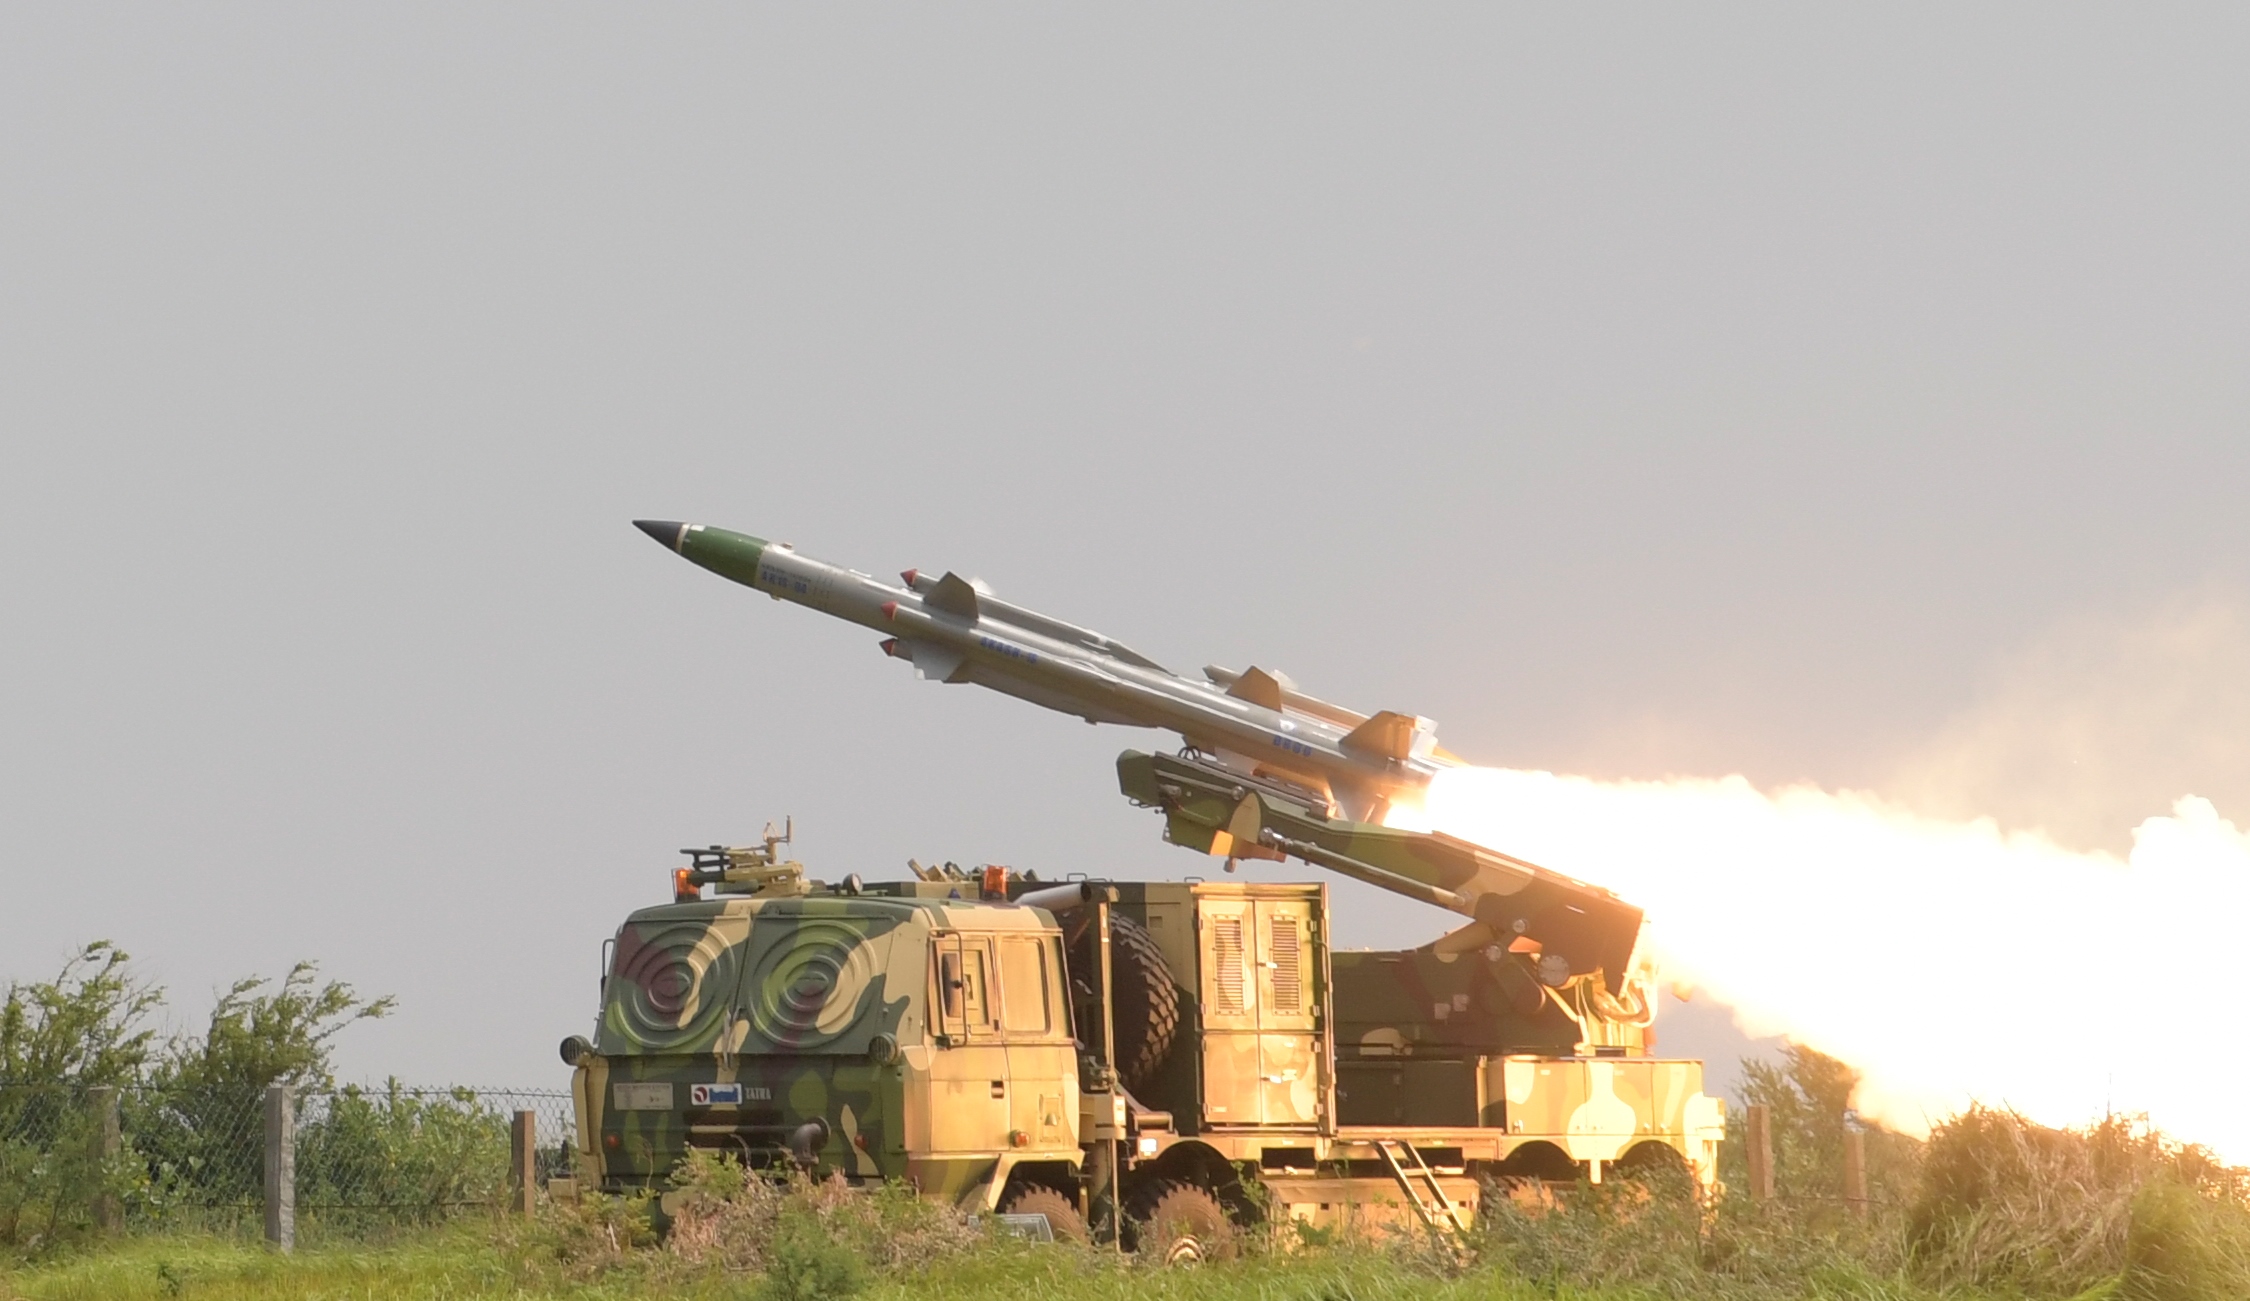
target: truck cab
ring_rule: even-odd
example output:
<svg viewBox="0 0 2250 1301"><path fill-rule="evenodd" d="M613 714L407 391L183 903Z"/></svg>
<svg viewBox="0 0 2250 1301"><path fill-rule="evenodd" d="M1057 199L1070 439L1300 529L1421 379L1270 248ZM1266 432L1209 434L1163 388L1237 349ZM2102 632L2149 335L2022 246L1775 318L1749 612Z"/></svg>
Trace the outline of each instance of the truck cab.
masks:
<svg viewBox="0 0 2250 1301"><path fill-rule="evenodd" d="M801 871L741 882L708 898L681 886L674 902L633 912L609 943L598 1022L593 1040L568 1040L581 1158L603 1191L665 1190L671 1170L691 1148L724 1152L757 1169L797 1167L839 1172L854 1180L906 1180L925 1192L989 1206L1015 1165L1031 1160L1073 1169L1080 1163L1078 1065L1059 929L1050 914L946 883L899 882L831 887L802 879Z"/></svg>

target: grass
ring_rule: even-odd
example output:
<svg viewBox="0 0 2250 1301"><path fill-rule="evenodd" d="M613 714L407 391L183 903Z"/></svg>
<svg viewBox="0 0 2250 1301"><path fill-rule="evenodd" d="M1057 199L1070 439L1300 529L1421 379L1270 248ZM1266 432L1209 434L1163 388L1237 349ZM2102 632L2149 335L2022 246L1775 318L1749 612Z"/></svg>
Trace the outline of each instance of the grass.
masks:
<svg viewBox="0 0 2250 1301"><path fill-rule="evenodd" d="M1682 1175L1582 1186L1549 1210L1495 1202L1489 1220L1458 1255L1417 1237L1250 1235L1243 1259L1172 1270L1070 1246L1035 1246L916 1199L903 1188L853 1191L839 1181L772 1183L715 1158L682 1166L684 1203L663 1243L650 1234L644 1205L596 1198L548 1207L533 1221L474 1216L375 1245L331 1239L286 1257L242 1237L176 1234L52 1247L46 1256L0 1269L0 1301L483 1301L567 1301L656 1296L692 1301L880 1301L1023 1298L1039 1301L1453 1301L2243 1301L2250 1296L2250 1176L2140 1127L2112 1121L2081 1130L2045 1130L2009 1113L1975 1110L1937 1129L1922 1155L1913 1198L1855 1216L1834 1198L1700 1204Z"/></svg>
<svg viewBox="0 0 2250 1301"><path fill-rule="evenodd" d="M279 1255L254 1242L208 1237L129 1238L114 1246L0 1272L0 1297L10 1301L610 1301L659 1295L684 1301L761 1301L767 1294L763 1275L711 1270L661 1274L628 1268L585 1279L569 1279L541 1266L515 1230L479 1222L438 1230L378 1247L334 1246ZM878 1272L857 1296L865 1301L966 1301L972 1298L1036 1298L1040 1301L1567 1301L1653 1301L1679 1293L1638 1284L1577 1284L1555 1277L1529 1278L1497 1265L1449 1276L1416 1257L1369 1248L1270 1255L1188 1269L1165 1269L1071 1249L994 1242L916 1268ZM1806 1275L1795 1295L1831 1301L1986 1301L1987 1293L1969 1291L1928 1292L1845 1268ZM1693 1295L1729 1296L1723 1286Z"/></svg>
<svg viewBox="0 0 2250 1301"><path fill-rule="evenodd" d="M657 1294L645 1277L620 1275L588 1282L537 1277L507 1238L486 1228L464 1226L374 1249L335 1247L279 1256L258 1244L212 1238L137 1238L101 1251L0 1273L0 1297L13 1301L599 1301ZM878 1275L859 1296L866 1301L938 1301L1017 1297L1059 1301L1189 1301L1254 1298L1260 1301L1432 1301L1473 1297L1496 1301L1554 1297L1548 1288L1481 1275L1442 1280L1372 1254L1277 1257L1184 1270L1137 1267L1065 1249L1001 1246L964 1255L921 1271ZM761 1294L762 1278L711 1274L665 1282L660 1294L668 1298L750 1301ZM1634 1293L1571 1292L1584 1301L1627 1301Z"/></svg>

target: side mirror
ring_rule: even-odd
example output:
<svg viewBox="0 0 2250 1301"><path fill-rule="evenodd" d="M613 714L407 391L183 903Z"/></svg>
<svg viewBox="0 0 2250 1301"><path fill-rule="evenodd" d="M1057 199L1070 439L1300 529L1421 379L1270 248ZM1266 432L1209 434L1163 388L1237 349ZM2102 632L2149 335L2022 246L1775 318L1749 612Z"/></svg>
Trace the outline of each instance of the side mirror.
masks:
<svg viewBox="0 0 2250 1301"><path fill-rule="evenodd" d="M941 954L939 964L939 984L944 1016L950 1021L958 1021L964 1016L964 1009L962 992L964 984L961 974L961 963L957 954L948 952Z"/></svg>

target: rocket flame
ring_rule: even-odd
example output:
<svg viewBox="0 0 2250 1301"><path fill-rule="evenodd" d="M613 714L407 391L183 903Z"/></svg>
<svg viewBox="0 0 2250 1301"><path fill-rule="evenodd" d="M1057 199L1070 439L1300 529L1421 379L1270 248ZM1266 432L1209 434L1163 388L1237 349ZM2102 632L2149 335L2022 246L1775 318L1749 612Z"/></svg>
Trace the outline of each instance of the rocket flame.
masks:
<svg viewBox="0 0 2250 1301"><path fill-rule="evenodd" d="M1648 911L1647 942L1665 980L1688 983L1731 1007L1748 1034L1782 1034L1862 1070L1861 1112L1915 1134L1974 1101L2015 1108L2043 1124L2080 1124L2109 1112L2149 1114L2162 1129L2250 1163L2250 1111L2241 1101L2243 953L2250 914L2250 836L2195 796L2137 827L2129 859L2067 850L2036 834L2005 834L1989 819L1955 823L1922 817L1871 795L1798 786L1764 793L1742 778L1607 782L1541 772L1464 767L1439 774L1420 806L1395 809L1391 825L1445 831L1610 888Z"/></svg>

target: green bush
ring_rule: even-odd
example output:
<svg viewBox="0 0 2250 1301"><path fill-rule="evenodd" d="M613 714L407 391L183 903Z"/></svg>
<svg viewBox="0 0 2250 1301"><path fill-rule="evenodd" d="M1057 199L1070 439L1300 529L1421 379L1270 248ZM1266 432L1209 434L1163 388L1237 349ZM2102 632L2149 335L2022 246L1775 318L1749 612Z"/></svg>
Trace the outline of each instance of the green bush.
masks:
<svg viewBox="0 0 2250 1301"><path fill-rule="evenodd" d="M863 1291L871 1277L862 1253L831 1235L828 1225L809 1207L799 1202L783 1205L768 1253L764 1282L760 1295L768 1301L832 1301Z"/></svg>
<svg viewBox="0 0 2250 1301"><path fill-rule="evenodd" d="M53 981L10 984L0 1005L0 1246L19 1251L69 1240L89 1229L96 1197L105 1195L141 1219L238 1221L255 1207L263 1187L263 1094L274 1083L310 1091L331 1088L331 1040L349 1025L391 1010L389 998L363 999L346 983L320 980L315 963L300 963L280 980L239 980L220 997L203 1031L158 1041L146 1024L164 994L134 977L127 954L101 941L74 954ZM463 1095L424 1101L393 1090L377 1099L348 1090L327 1107L311 1106L300 1132L300 1203L343 1202L433 1208L488 1196L505 1171L505 1122ZM105 1161L88 1089L117 1087L121 1151Z"/></svg>
<svg viewBox="0 0 2250 1301"><path fill-rule="evenodd" d="M298 1201L316 1218L333 1224L431 1222L462 1205L490 1202L502 1195L509 1153L507 1118L480 1103L473 1091L458 1089L436 1098L407 1093L394 1080L379 1093L348 1087L329 1098L324 1112L299 1129L297 1153Z"/></svg>
<svg viewBox="0 0 2250 1301"><path fill-rule="evenodd" d="M319 982L317 964L303 961L278 982L252 977L235 982L218 1000L201 1035L179 1035L166 1042L127 1101L126 1132L150 1171L145 1210L172 1214L194 1208L246 1208L260 1197L263 1173L263 1097L269 1085L284 1084L306 1089L331 1086L331 1040L356 1021L387 1015L393 1005L389 998L363 1000L343 981Z"/></svg>
<svg viewBox="0 0 2250 1301"><path fill-rule="evenodd" d="M69 958L53 981L9 984L0 1005L0 1247L16 1250L43 1248L77 1237L91 1227L93 1201L99 1193L122 1198L138 1188L134 1164L126 1159L105 1162L99 1154L97 1127L89 1107L88 1088L127 1084L138 1078L152 1055L154 1033L144 1023L162 1001L162 994L132 977L127 953L97 941Z"/></svg>

